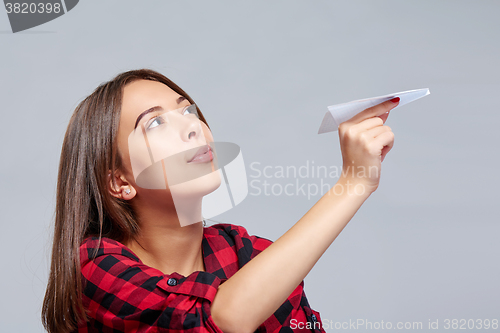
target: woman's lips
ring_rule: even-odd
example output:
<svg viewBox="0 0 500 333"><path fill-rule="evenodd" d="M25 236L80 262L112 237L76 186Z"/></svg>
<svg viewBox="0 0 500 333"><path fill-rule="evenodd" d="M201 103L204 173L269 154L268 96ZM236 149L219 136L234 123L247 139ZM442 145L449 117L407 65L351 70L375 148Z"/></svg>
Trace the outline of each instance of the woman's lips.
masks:
<svg viewBox="0 0 500 333"><path fill-rule="evenodd" d="M200 148L192 159L186 163L206 163L212 161L213 159L212 151L210 146L208 145L207 145Z"/></svg>

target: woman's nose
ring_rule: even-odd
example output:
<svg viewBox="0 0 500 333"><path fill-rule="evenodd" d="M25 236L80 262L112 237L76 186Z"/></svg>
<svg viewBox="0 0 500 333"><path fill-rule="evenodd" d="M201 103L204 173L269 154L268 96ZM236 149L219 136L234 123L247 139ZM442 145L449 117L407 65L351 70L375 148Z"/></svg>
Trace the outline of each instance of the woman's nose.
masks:
<svg viewBox="0 0 500 333"><path fill-rule="evenodd" d="M203 135L201 126L200 121L198 118L192 117L188 117L193 119L186 120L184 125L181 130L181 136L182 140L187 142L191 140L195 140L200 139L199 137Z"/></svg>

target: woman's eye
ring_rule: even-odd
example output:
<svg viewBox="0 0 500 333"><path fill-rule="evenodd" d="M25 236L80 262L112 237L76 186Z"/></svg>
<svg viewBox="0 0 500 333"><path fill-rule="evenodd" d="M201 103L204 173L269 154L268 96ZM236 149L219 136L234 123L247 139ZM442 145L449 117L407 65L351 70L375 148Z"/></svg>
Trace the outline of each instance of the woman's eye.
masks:
<svg viewBox="0 0 500 333"><path fill-rule="evenodd" d="M161 117L162 116L157 116L152 119L154 120L152 120L147 128L150 129L158 126L163 123L163 121Z"/></svg>
<svg viewBox="0 0 500 333"><path fill-rule="evenodd" d="M196 114L196 110L194 105L191 105L184 109L184 110L182 114L184 115L189 114Z"/></svg>

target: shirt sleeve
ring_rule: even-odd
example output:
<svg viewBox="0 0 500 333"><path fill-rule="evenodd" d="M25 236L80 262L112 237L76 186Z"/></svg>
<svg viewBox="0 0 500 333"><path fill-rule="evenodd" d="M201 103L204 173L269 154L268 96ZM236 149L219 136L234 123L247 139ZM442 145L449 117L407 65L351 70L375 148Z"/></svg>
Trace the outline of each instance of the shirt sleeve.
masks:
<svg viewBox="0 0 500 333"><path fill-rule="evenodd" d="M302 281L282 305L258 328L256 332L295 332L293 333L303 332L326 333L319 312L311 308L304 290L304 281ZM249 235L248 231L243 226L228 224L227 227L228 233L234 236L239 259L244 264L264 250L274 242L266 238L254 235ZM249 257L250 259L244 259Z"/></svg>
<svg viewBox="0 0 500 333"><path fill-rule="evenodd" d="M108 239L93 260L85 259L81 264L82 277L84 284L83 299L84 305L88 310L90 320L86 323L81 325L79 332L107 331L134 332L209 332L224 333L213 321L210 310L210 305L214 298L221 280L213 274L201 271L194 272L186 277L175 272L169 275L165 275L160 271L145 265L138 261L116 242ZM86 257L87 250L84 249L82 257Z"/></svg>

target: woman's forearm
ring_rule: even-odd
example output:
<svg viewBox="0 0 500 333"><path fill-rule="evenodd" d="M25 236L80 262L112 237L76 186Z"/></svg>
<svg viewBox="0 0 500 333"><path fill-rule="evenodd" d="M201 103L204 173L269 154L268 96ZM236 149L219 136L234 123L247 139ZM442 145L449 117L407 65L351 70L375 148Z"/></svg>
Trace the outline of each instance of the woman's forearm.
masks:
<svg viewBox="0 0 500 333"><path fill-rule="evenodd" d="M253 332L261 324L274 313L300 283L370 195L369 191L362 191L362 184L354 188L355 183L349 178L341 177L335 186L330 189L303 217L284 234L266 249L250 261L223 284L219 288L211 307L214 322L226 332Z"/></svg>

